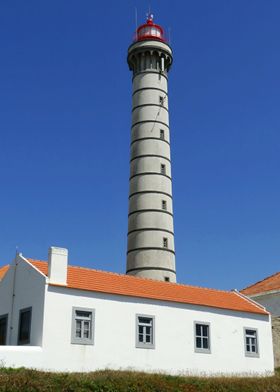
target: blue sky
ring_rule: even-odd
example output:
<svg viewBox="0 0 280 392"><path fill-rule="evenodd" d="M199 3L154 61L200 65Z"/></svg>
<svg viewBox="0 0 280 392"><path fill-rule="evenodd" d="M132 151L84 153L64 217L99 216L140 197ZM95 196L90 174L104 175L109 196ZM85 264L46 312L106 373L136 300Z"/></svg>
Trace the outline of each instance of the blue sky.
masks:
<svg viewBox="0 0 280 392"><path fill-rule="evenodd" d="M130 122L131 118L131 77L126 62L126 52L135 28L134 7L138 9L138 22L143 23L150 3L156 21L171 32L171 42L174 52L174 63L170 72L169 97L172 143L174 211L177 278L179 282L224 289L241 288L280 270L280 153L280 127L279 104L280 99L279 1L242 0L142 1L96 1L50 0L46 2L13 0L0 3L1 60L0 65L0 265L12 261L16 247L27 257L46 259L49 245L69 248L71 264L118 272L125 272L128 195Z"/></svg>

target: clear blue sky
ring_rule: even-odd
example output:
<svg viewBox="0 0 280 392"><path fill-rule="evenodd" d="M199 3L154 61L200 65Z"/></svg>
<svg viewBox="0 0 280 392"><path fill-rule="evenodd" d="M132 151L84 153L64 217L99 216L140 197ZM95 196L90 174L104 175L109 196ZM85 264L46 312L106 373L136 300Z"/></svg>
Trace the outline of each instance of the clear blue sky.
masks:
<svg viewBox="0 0 280 392"><path fill-rule="evenodd" d="M0 46L1 50L0 73L0 265L10 262L14 256L16 245L26 257L46 259L48 246L53 245L69 248L71 264L118 272L125 272L128 197L129 153L131 110L131 77L126 62L127 47L131 42L135 25L134 6L138 7L138 21L143 23L150 2L156 22L171 30L171 43L174 50L174 63L170 75L170 118L172 137L173 181L177 278L179 282L224 289L239 288L280 270L280 109L280 53L279 49L280 27L279 20L280 4L278 0L243 0L139 1L14 0L0 2Z"/></svg>

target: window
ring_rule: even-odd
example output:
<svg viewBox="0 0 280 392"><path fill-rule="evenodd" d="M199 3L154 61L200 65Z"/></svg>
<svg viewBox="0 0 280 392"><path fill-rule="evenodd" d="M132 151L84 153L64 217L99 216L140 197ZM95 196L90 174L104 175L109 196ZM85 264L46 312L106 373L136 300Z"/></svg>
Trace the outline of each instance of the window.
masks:
<svg viewBox="0 0 280 392"><path fill-rule="evenodd" d="M196 322L194 323L195 333L195 352L208 353L210 353L210 324L208 323L200 323Z"/></svg>
<svg viewBox="0 0 280 392"><path fill-rule="evenodd" d="M163 240L163 246L164 248L168 248L168 238L164 237Z"/></svg>
<svg viewBox="0 0 280 392"><path fill-rule="evenodd" d="M167 210L167 204L166 200L162 200L162 208L163 210Z"/></svg>
<svg viewBox="0 0 280 392"><path fill-rule="evenodd" d="M18 341L19 346L20 345L29 344L30 342L31 329L31 325L32 307L20 310L19 317Z"/></svg>
<svg viewBox="0 0 280 392"><path fill-rule="evenodd" d="M7 314L5 315L0 316L0 345L6 345L7 334L8 316Z"/></svg>
<svg viewBox="0 0 280 392"><path fill-rule="evenodd" d="M160 169L161 174L166 174L166 165L165 164L161 164Z"/></svg>
<svg viewBox="0 0 280 392"><path fill-rule="evenodd" d="M93 335L94 327L94 310L92 309L81 308L73 307L72 314L72 331L71 344L87 344L92 345L94 342L94 333Z"/></svg>
<svg viewBox="0 0 280 392"><path fill-rule="evenodd" d="M155 347L154 340L154 318L153 316L141 315L136 315L136 347L139 348L153 348Z"/></svg>
<svg viewBox="0 0 280 392"><path fill-rule="evenodd" d="M163 129L160 129L160 139L164 140L165 138L165 134Z"/></svg>
<svg viewBox="0 0 280 392"><path fill-rule="evenodd" d="M170 278L168 277L164 277L164 281L169 282L170 280Z"/></svg>
<svg viewBox="0 0 280 392"><path fill-rule="evenodd" d="M163 105L164 101L164 97L163 96L159 96L159 101L160 105Z"/></svg>
<svg viewBox="0 0 280 392"><path fill-rule="evenodd" d="M245 342L245 355L248 356L258 356L258 345L257 330L255 329L244 328Z"/></svg>

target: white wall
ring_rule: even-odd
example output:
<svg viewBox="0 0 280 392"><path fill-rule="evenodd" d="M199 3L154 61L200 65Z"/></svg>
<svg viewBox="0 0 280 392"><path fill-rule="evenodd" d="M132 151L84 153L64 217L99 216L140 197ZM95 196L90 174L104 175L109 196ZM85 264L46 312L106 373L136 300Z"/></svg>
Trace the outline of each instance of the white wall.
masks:
<svg viewBox="0 0 280 392"><path fill-rule="evenodd" d="M187 305L182 305L163 302L73 290L56 287L49 287L46 299L43 347L45 357L44 368L57 370L80 371L86 371L100 369L134 369L146 371L161 371L175 374L182 373L264 373L273 371L273 357L270 320L268 316L254 315L229 311L225 311ZM71 322L73 306L95 309L95 341L93 346L71 344ZM155 349L143 349L135 347L135 314L143 314L155 316ZM194 353L194 321L211 322L211 354ZM244 327L258 328L260 358L247 358L244 353Z"/></svg>
<svg viewBox="0 0 280 392"><path fill-rule="evenodd" d="M13 291L13 279L14 267L10 266L9 270L6 273L4 277L0 282L0 316L2 316L8 314L7 340L7 344L9 342L10 336L11 318L12 299ZM1 362L1 358L0 356L0 360Z"/></svg>
<svg viewBox="0 0 280 392"><path fill-rule="evenodd" d="M41 347L35 346L0 346L0 367L19 367L23 366L29 368L34 368L43 369L43 360L44 356Z"/></svg>
<svg viewBox="0 0 280 392"><path fill-rule="evenodd" d="M19 314L20 310L31 307L32 311L30 345L34 346L41 345L42 341L44 302L45 284L46 278L38 272L24 259L19 254L17 257L17 265L13 262L8 272L4 278L0 283L0 315L4 314L8 314L8 319L7 344L12 345L17 345L18 337ZM14 302L12 307L12 303L13 293L14 295Z"/></svg>
<svg viewBox="0 0 280 392"><path fill-rule="evenodd" d="M40 344L43 329L42 347L4 346L0 347L0 363L6 366L23 366L46 370L61 371L93 371L99 369L131 369L152 372L164 372L174 374L207 374L230 373L262 374L273 371L273 357L270 320L268 316L256 315L167 302L141 299L69 289L52 286L45 286L45 279L28 264L22 261L18 266L16 279L15 324L17 326L19 308L33 306L31 345ZM71 344L72 306L95 309L94 345L83 345ZM136 313L155 316L155 349L136 348ZM210 322L211 354L194 353L194 321ZM259 351L259 358L246 357L244 351L244 327L254 328L258 329ZM1 299L1 309L6 310ZM12 339L16 345L16 333ZM44 313L44 328L41 327Z"/></svg>

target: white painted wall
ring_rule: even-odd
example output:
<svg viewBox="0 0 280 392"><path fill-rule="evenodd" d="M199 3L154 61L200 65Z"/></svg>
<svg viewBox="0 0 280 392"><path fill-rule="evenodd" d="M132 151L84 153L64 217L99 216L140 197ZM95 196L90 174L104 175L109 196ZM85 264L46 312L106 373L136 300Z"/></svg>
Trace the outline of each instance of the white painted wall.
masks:
<svg viewBox="0 0 280 392"><path fill-rule="evenodd" d="M11 367L15 368L23 366L27 368L43 369L44 358L44 354L42 348L38 346L0 346L0 367Z"/></svg>
<svg viewBox="0 0 280 392"><path fill-rule="evenodd" d="M4 278L0 283L0 315L4 314L8 314L8 321L7 342L11 345L17 345L18 335L19 313L21 309L32 307L32 321L30 343L31 346L40 346L42 342L43 316L44 308L45 283L46 279L43 275L35 270L33 266L29 263L19 254L16 259L16 264L13 262L10 269ZM12 303L13 293L14 295L14 302L12 307Z"/></svg>
<svg viewBox="0 0 280 392"><path fill-rule="evenodd" d="M72 290L66 290L62 288L49 287L46 303L45 325L43 347L48 357L52 358L51 366L61 370L84 370L132 368L145 371L162 371L170 373L190 372L199 373L236 373L273 371L273 357L270 320L267 316L253 315L171 303L117 296ZM71 345L71 319L73 306L95 309L95 345L89 346ZM141 349L135 347L135 314L143 314L155 316L155 349ZM211 354L200 354L194 352L194 321L211 322ZM260 358L249 358L244 355L244 327L258 328ZM65 328L58 328L62 324ZM56 347L63 347L59 351Z"/></svg>
<svg viewBox="0 0 280 392"><path fill-rule="evenodd" d="M0 282L0 316L2 316L8 314L8 321L7 338L7 342L9 342L10 338L11 319L12 299L13 294L12 287L14 270L14 266L10 266L10 268L3 278ZM1 358L0 356L0 360L1 362Z"/></svg>

